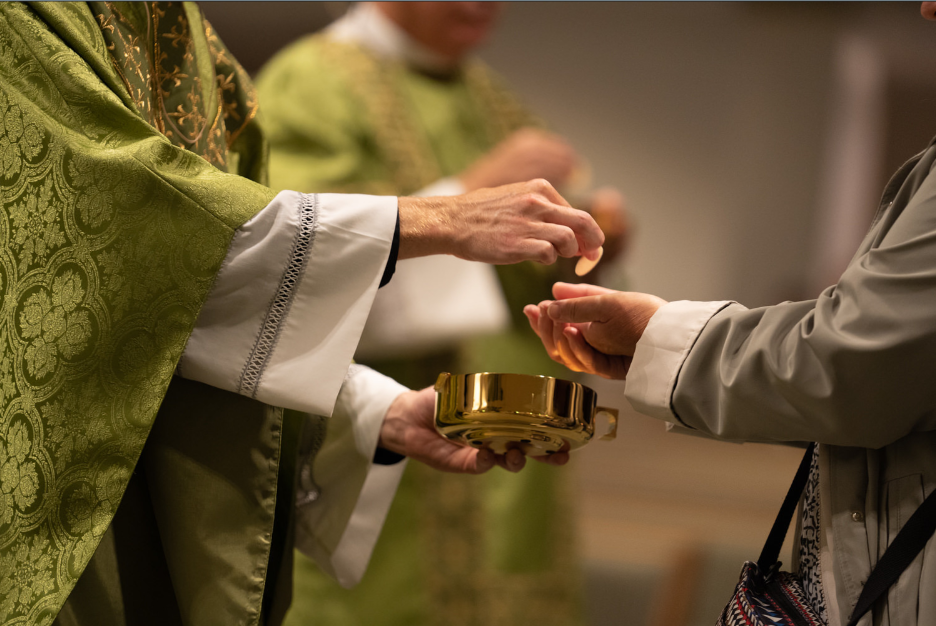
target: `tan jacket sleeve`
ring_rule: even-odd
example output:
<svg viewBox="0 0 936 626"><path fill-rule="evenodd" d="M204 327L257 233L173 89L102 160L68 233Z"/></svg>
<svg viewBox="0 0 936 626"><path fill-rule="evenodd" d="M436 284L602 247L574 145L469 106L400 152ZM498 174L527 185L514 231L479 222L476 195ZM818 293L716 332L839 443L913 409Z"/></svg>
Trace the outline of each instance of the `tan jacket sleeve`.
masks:
<svg viewBox="0 0 936 626"><path fill-rule="evenodd" d="M628 397L639 411L653 413L640 403L661 405L656 416L665 418L667 410L685 426L723 439L753 441L816 441L835 445L880 448L914 431L936 430L936 186L936 176L929 174L908 199L894 200L905 207L898 214L886 212L837 284L824 291L817 300L750 309L731 303L703 317L698 331L685 333L686 351L669 366L670 382L664 374L654 374L650 386L628 382ZM632 371L652 370L662 351L647 348L648 342L664 343L674 328L664 323L671 305L659 310L663 320L652 320L635 356ZM657 398L645 397L656 388Z"/></svg>

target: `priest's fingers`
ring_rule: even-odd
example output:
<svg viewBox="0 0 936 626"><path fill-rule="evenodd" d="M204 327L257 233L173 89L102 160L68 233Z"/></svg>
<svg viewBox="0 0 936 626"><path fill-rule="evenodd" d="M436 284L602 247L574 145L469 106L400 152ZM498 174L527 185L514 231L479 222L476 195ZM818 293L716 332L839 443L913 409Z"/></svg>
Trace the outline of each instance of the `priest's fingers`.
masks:
<svg viewBox="0 0 936 626"><path fill-rule="evenodd" d="M604 234L590 215L583 211L554 204L544 207L543 217L544 221L565 226L571 229L575 234L579 247L578 252L590 259L594 260L600 254L598 250L604 242Z"/></svg>
<svg viewBox="0 0 936 626"><path fill-rule="evenodd" d="M513 473L519 472L526 465L526 458L522 451L518 449L511 449L502 455L496 455L496 463L501 467Z"/></svg>
<svg viewBox="0 0 936 626"><path fill-rule="evenodd" d="M478 449L476 453L474 461L474 473L480 474L485 472L492 468L496 463L496 456L494 452L488 449Z"/></svg>
<svg viewBox="0 0 936 626"><path fill-rule="evenodd" d="M509 471L516 472L520 471L526 464L526 457L520 449L511 449L506 452L505 455L506 466Z"/></svg>
<svg viewBox="0 0 936 626"><path fill-rule="evenodd" d="M543 223L535 226L532 230L531 236L536 239L550 243L555 249L557 254L567 258L572 257L577 255L579 251L579 243L575 233L571 228L557 224L547 223Z"/></svg>
<svg viewBox="0 0 936 626"><path fill-rule="evenodd" d="M594 296L614 293L614 290L594 285L584 283L574 284L562 282L556 282L552 288L552 292L556 300L563 300L571 298L576 298L588 296Z"/></svg>
<svg viewBox="0 0 936 626"><path fill-rule="evenodd" d="M522 185L528 191L527 200L537 218L542 221L567 227L572 230L579 244L579 251L592 260L598 256L598 249L604 242L604 233L589 213L571 207L567 201L561 196L549 182L543 179L536 179Z"/></svg>
<svg viewBox="0 0 936 626"><path fill-rule="evenodd" d="M435 450L422 452L414 451L410 457L438 470L455 473L480 474L489 470L497 463L494 453L488 450L485 454L482 450L466 448L448 441L446 441Z"/></svg>
<svg viewBox="0 0 936 626"><path fill-rule="evenodd" d="M502 461L501 456L486 448L476 449L468 448L449 442L453 446L458 448L458 452L453 452L450 463L453 466L446 468L439 468L448 471L453 471L457 473L465 473L478 475L486 472L498 465L502 465Z"/></svg>
<svg viewBox="0 0 936 626"><path fill-rule="evenodd" d="M570 446L568 442L565 442L560 450L554 452L546 455L533 457L535 460L556 466L561 466L566 464L569 460L569 452Z"/></svg>
<svg viewBox="0 0 936 626"><path fill-rule="evenodd" d="M567 201L553 186L549 181L542 179L535 179L529 182L529 184L535 187L539 193L552 203L572 208L571 206Z"/></svg>
<svg viewBox="0 0 936 626"><path fill-rule="evenodd" d="M555 246L551 242L535 238L530 238L517 245L517 250L519 257L526 260L535 261L545 265L551 265L558 259L558 252Z"/></svg>
<svg viewBox="0 0 936 626"><path fill-rule="evenodd" d="M570 458L569 453L567 452L556 452L556 453L548 455L532 457L537 461L555 466L561 466L567 464Z"/></svg>

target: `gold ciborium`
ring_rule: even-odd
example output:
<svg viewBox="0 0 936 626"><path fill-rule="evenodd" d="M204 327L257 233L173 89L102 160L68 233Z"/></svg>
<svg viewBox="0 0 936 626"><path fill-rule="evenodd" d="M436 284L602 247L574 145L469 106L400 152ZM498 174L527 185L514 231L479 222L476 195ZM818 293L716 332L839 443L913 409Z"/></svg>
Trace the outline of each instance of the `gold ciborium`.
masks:
<svg viewBox="0 0 936 626"><path fill-rule="evenodd" d="M500 454L511 448L518 448L530 455L537 456L582 447L596 434L596 422L607 421L607 431L598 438L607 440L615 438L618 412L614 409L597 406L597 395L591 388L575 382L544 376L497 373L477 373L461 375L441 373L435 385L436 395L435 425L440 434L450 440L471 447L486 447Z"/></svg>

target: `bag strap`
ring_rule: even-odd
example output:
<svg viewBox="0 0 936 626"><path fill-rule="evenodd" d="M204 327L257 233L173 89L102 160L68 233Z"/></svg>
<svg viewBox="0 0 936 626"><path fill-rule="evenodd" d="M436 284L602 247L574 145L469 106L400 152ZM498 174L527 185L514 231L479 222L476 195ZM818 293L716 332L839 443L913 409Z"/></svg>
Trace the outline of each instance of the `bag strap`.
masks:
<svg viewBox="0 0 936 626"><path fill-rule="evenodd" d="M859 620L890 587L923 549L925 545L936 529L936 490L929 495L901 529L870 574L848 622L848 626L854 626Z"/></svg>
<svg viewBox="0 0 936 626"><path fill-rule="evenodd" d="M775 568L779 558L780 551L796 510L797 505L804 491L809 475L812 458L816 443L810 443L805 453L775 521L757 563L759 570L765 574Z"/></svg>
<svg viewBox="0 0 936 626"><path fill-rule="evenodd" d="M897 534L870 574L846 626L854 626L899 577L922 550L936 530L936 490L927 497ZM760 571L766 574L777 567L780 550L808 480L815 443L811 443L807 448L793 481L770 532L757 564Z"/></svg>

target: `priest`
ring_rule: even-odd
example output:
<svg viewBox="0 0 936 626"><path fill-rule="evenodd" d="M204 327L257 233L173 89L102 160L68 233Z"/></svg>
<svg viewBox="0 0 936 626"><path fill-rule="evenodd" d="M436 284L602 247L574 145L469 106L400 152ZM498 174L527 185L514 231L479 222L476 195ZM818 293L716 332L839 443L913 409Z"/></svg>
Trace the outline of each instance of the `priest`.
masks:
<svg viewBox="0 0 936 626"><path fill-rule="evenodd" d="M359 3L324 32L301 39L272 58L256 81L264 108L263 122L271 144L271 182L278 188L423 195L456 194L540 176L561 188L573 186L584 165L574 149L530 112L491 69L472 55L492 28L501 8L499 3L467 2ZM435 473L413 464L407 470L365 579L353 590L343 589L309 560L298 556L294 603L287 624L433 624L443 616L447 623L574 624L580 619L571 517L564 479L550 466L535 466L517 476L495 471L481 482ZM440 372L500 371L563 375L545 355L520 313L526 301L544 299L558 275L555 268L531 263L496 268L450 257L401 261L393 282L376 297L356 358L416 388L431 383ZM625 232L620 195L612 191L597 195L596 219L617 235L608 239L622 244Z"/></svg>
<svg viewBox="0 0 936 626"><path fill-rule="evenodd" d="M547 182L538 180L446 200L276 192L265 185L265 146L256 122L257 100L250 81L195 6L187 3L41 3L0 5L0 185L5 218L0 223L0 343L0 624L278 624L289 602L292 546L296 545L342 581L359 578L407 455L441 470L480 473L497 463L516 471L523 456L471 452L448 445L431 428L432 390L415 392L350 361L376 290L391 279L396 259L444 253L487 262L554 261L556 256L595 255L603 237L591 217L568 207Z"/></svg>

